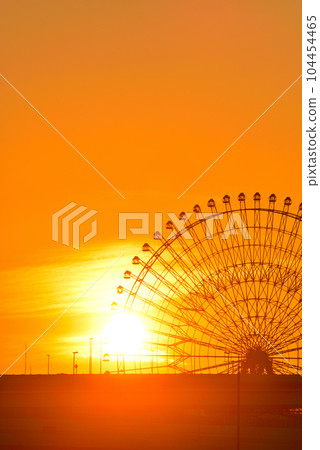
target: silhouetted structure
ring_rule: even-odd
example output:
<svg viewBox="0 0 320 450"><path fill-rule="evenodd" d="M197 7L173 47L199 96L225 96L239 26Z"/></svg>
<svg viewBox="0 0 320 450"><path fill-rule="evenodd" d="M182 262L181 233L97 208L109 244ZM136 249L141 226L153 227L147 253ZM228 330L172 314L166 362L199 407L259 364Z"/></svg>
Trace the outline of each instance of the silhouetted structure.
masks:
<svg viewBox="0 0 320 450"><path fill-rule="evenodd" d="M166 238L158 231L154 238L162 243L157 250L147 243L143 245L142 251L151 255L145 262L138 255L132 259L133 266L140 269L136 274L128 270L124 273L125 285L117 288L118 295L126 295L123 307L125 312L141 316L148 329L148 341L144 342L143 351L132 359L125 360L122 371L144 373L211 373L234 374L239 370L248 374L296 374L301 372L301 239L302 205L296 213L290 212L291 200L288 196L279 209L275 194L270 194L268 204L263 206L259 192L253 196L253 204L247 206L245 194L240 193L237 204L233 206L229 195L223 197L223 211L217 209L216 203L212 198L208 202L208 211L203 212L198 204L192 209L197 218L191 221L191 213L180 212L179 218L168 221L166 227L170 236Z"/></svg>

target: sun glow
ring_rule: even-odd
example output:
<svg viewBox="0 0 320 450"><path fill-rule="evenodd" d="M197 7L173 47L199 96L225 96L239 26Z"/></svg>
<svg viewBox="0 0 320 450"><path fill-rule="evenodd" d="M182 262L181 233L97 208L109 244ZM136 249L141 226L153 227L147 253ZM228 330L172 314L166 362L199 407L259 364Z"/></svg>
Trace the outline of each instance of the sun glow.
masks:
<svg viewBox="0 0 320 450"><path fill-rule="evenodd" d="M110 322L105 325L103 333L105 343L106 343L110 356L117 354L122 354L130 356L140 355L141 353L143 343L145 340L146 334L142 322L138 317L128 313L120 313L113 316Z"/></svg>

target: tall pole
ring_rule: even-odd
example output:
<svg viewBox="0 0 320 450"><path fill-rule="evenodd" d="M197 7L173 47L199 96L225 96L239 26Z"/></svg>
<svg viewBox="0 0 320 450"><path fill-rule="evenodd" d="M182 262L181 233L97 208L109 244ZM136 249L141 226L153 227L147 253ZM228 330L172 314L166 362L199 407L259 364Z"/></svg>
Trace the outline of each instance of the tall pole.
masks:
<svg viewBox="0 0 320 450"><path fill-rule="evenodd" d="M92 344L93 338L90 338L89 341L89 373L91 376L92 372Z"/></svg>
<svg viewBox="0 0 320 450"><path fill-rule="evenodd" d="M27 344L25 344L25 376L27 373Z"/></svg>
<svg viewBox="0 0 320 450"><path fill-rule="evenodd" d="M100 376L102 373L102 337L100 334Z"/></svg>
<svg viewBox="0 0 320 450"><path fill-rule="evenodd" d="M75 366L76 366L75 362L75 358L76 356L75 355L79 353L76 351L74 352L73 353L73 376L75 373Z"/></svg>
<svg viewBox="0 0 320 450"><path fill-rule="evenodd" d="M238 361L238 365L237 384L237 450L240 450L240 381L241 363L241 359L239 354Z"/></svg>
<svg viewBox="0 0 320 450"><path fill-rule="evenodd" d="M50 354L46 355L48 359L47 368L47 373L49 376L50 372L50 355L48 355Z"/></svg>

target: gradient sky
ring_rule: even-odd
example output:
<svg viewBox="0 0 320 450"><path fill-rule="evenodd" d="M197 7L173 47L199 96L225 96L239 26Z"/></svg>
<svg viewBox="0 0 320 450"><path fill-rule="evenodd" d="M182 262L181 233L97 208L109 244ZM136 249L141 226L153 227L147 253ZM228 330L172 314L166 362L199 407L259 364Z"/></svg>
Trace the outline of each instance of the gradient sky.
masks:
<svg viewBox="0 0 320 450"><path fill-rule="evenodd" d="M258 190L266 203L269 194L275 192L281 204L286 195L292 196L294 212L301 200L301 81L297 82L244 137L185 194L178 200L181 193L250 125L256 120L301 73L301 2L293 0L279 1L151 1L51 1L1 2L0 33L1 72L127 199L122 198L0 78L1 166L2 216L1 225L1 342L0 373L24 350L25 343L31 344L124 250L126 255L30 350L28 364L34 373L46 372L46 353L52 354L52 372L72 371L72 351L79 350L79 371L87 371L88 337L99 335L108 317L112 300L118 301L115 287L122 282L123 271L131 267L131 257L140 253L141 242L152 241L152 236L118 241L118 212L170 212L191 211L195 203L205 206L211 196L220 202L225 193L234 198L243 190L250 200ZM78 251L51 241L51 214L72 201L98 211L98 235ZM23 358L8 373L24 372Z"/></svg>

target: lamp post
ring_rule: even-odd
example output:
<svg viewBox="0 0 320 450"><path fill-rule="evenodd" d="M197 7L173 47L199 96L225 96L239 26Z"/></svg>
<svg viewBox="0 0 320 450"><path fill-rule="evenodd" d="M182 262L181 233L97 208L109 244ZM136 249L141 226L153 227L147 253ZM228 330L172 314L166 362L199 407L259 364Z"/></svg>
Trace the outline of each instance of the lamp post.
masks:
<svg viewBox="0 0 320 450"><path fill-rule="evenodd" d="M102 373L102 335L100 335L100 376Z"/></svg>
<svg viewBox="0 0 320 450"><path fill-rule="evenodd" d="M90 338L89 341L89 373L91 376L92 372L92 344L93 338Z"/></svg>
<svg viewBox="0 0 320 450"><path fill-rule="evenodd" d="M241 354L239 354L238 357L238 365L237 384L237 450L240 450L240 399L240 390L241 386L240 385L241 365Z"/></svg>
<svg viewBox="0 0 320 450"><path fill-rule="evenodd" d="M27 344L25 344L25 376L27 373L27 351L28 349Z"/></svg>
<svg viewBox="0 0 320 450"><path fill-rule="evenodd" d="M109 362L110 360L110 355L107 353L106 352L103 356L103 362Z"/></svg>
<svg viewBox="0 0 320 450"><path fill-rule="evenodd" d="M75 373L76 365L75 360L76 356L74 355L78 354L78 351L74 351L76 352L73 352L73 376Z"/></svg>

